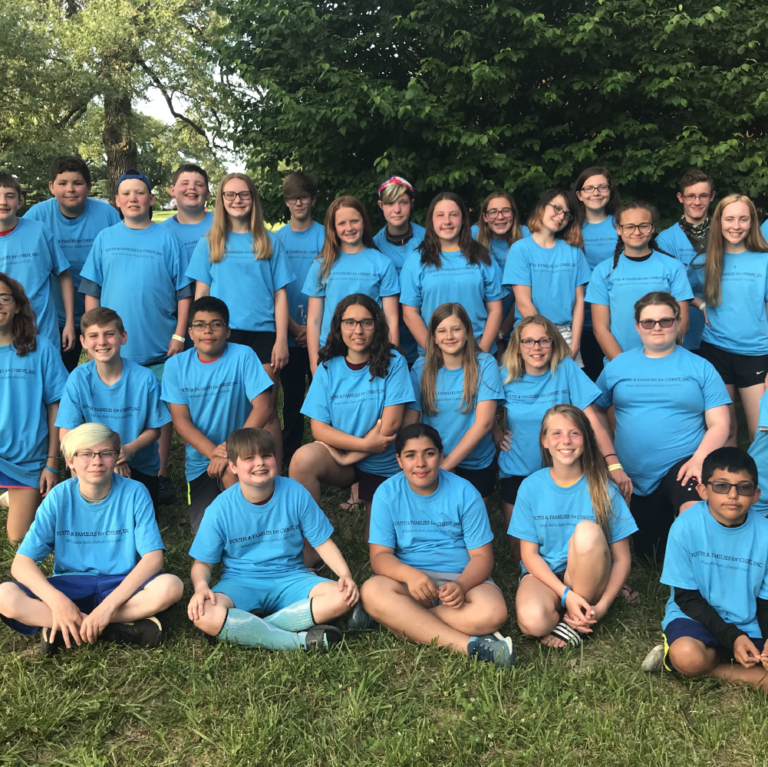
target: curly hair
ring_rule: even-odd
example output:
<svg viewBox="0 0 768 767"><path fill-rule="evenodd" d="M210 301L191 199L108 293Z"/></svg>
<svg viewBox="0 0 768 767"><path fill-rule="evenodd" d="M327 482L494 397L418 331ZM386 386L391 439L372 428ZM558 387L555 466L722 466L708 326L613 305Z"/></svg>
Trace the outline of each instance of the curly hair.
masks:
<svg viewBox="0 0 768 767"><path fill-rule="evenodd" d="M341 356L346 357L348 350L341 333L341 321L345 311L351 306L357 305L366 309L374 320L374 330L368 352L368 365L372 382L375 377L385 378L388 373L392 352L397 349L389 341L389 329L387 321L382 309L373 299L364 294L357 293L348 296L338 303L334 312L325 345L320 350L318 356L318 364L323 364L332 359Z"/></svg>
<svg viewBox="0 0 768 767"><path fill-rule="evenodd" d="M0 272L0 283L4 283L8 288L18 310L13 320L12 329L14 339L13 343L17 356L24 357L27 353L36 351L37 345L36 336L38 332L35 313L27 297L23 287L20 283L5 273Z"/></svg>

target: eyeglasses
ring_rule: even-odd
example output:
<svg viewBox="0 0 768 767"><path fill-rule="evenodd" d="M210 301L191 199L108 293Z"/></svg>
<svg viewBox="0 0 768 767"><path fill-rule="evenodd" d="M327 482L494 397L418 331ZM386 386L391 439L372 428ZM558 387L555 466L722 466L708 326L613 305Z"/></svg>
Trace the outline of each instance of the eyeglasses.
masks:
<svg viewBox="0 0 768 767"><path fill-rule="evenodd" d="M299 197L285 197L284 199L286 203L291 204L297 204L308 205L311 200L311 196L301 196Z"/></svg>
<svg viewBox="0 0 768 767"><path fill-rule="evenodd" d="M5 305L12 303L14 300L13 295L9 293L2 293L0 296L0 304Z"/></svg>
<svg viewBox="0 0 768 767"><path fill-rule="evenodd" d="M698 195L693 194L683 195L683 199L687 202L702 201L709 201L712 196L712 192Z"/></svg>
<svg viewBox="0 0 768 767"><path fill-rule="evenodd" d="M195 330L204 330L207 328L218 331L224 329L226 326L224 322L220 320L216 320L209 322L197 321L192 323L191 328Z"/></svg>
<svg viewBox="0 0 768 767"><path fill-rule="evenodd" d="M677 318L672 317L668 317L657 320L649 319L637 321L638 323L644 330L653 330L657 323L661 328L668 329L672 327L677 320Z"/></svg>
<svg viewBox="0 0 768 767"><path fill-rule="evenodd" d="M586 194L591 195L595 194L597 192L604 194L610 192L611 187L607 184L603 184L596 186L592 186L582 187L581 191Z"/></svg>
<svg viewBox="0 0 768 767"><path fill-rule="evenodd" d="M705 483L710 485L714 493L726 495L730 494L731 488L736 488L737 492L739 496L749 497L754 495L756 487L754 483L743 482L741 483L730 483L725 481L718 480Z"/></svg>
<svg viewBox="0 0 768 767"><path fill-rule="evenodd" d="M113 449L98 452L88 451L81 451L74 453L74 457L77 457L89 464L97 456L104 461L108 461L117 457L118 451Z"/></svg>
<svg viewBox="0 0 768 767"><path fill-rule="evenodd" d="M647 223L635 224L619 224L619 227L624 234L632 234L637 230L643 234L647 234L653 230L654 224L645 222Z"/></svg>
<svg viewBox="0 0 768 767"><path fill-rule="evenodd" d="M512 212L513 212L511 207L507 207L500 209L491 209L486 211L485 215L490 219L495 219L499 217L507 218L512 216Z"/></svg>
<svg viewBox="0 0 768 767"><path fill-rule="evenodd" d="M569 222L573 220L573 215L568 211L564 209L560 206L552 203L547 203L548 206L552 207L555 212L556 216L564 216L565 220Z"/></svg>
<svg viewBox="0 0 768 767"><path fill-rule="evenodd" d="M222 194L222 198L228 201L233 201L237 198L244 201L249 201L252 199L252 195L251 191L245 190L247 191L235 192L231 191L223 192Z"/></svg>
<svg viewBox="0 0 768 767"><path fill-rule="evenodd" d="M530 339L532 338L521 339L520 343L524 348L528 349L532 348L537 345L544 350L552 346L552 339L547 337L539 339Z"/></svg>
<svg viewBox="0 0 768 767"><path fill-rule="evenodd" d="M367 318L360 320L356 320L351 318L349 319L342 319L341 323L344 328L348 330L354 330L359 324L362 329L368 330L374 328L375 320L372 318Z"/></svg>

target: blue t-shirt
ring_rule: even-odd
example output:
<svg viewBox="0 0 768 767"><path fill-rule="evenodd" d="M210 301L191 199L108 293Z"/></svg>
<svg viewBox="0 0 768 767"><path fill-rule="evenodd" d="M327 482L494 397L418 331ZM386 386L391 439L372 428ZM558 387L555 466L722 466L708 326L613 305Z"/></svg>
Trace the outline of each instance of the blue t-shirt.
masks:
<svg viewBox="0 0 768 767"><path fill-rule="evenodd" d="M40 562L54 551L54 575L127 575L148 552L165 549L157 524L154 510L148 490L138 481L113 474L110 493L99 503L90 503L82 497L78 480L74 477L54 487L43 500L30 529L17 552Z"/></svg>
<svg viewBox="0 0 768 767"><path fill-rule="evenodd" d="M84 423L102 423L118 433L123 444L133 442L144 430L158 428L172 421L167 405L160 400L160 384L152 371L128 360L123 360L123 370L119 380L110 386L101 381L96 368L96 362L92 360L75 368L69 376L59 407L55 426L71 430ZM130 468L156 477L160 464L157 441L134 454L128 462Z"/></svg>
<svg viewBox="0 0 768 767"><path fill-rule="evenodd" d="M692 455L697 449L706 432L705 411L731 402L723 381L713 366L706 360L679 346L671 354L660 358L646 357L642 346L623 353L606 365L597 382L602 393L596 404L606 409L614 405L616 419L615 448L625 471L633 481L635 495L650 496L665 475L677 462Z"/></svg>
<svg viewBox="0 0 768 767"><path fill-rule="evenodd" d="M294 573L308 572L303 560L303 537L315 548L327 541L333 533L333 527L308 491L295 480L278 476L274 480L274 494L264 505L251 503L244 497L239 483L235 484L216 498L206 510L188 555L209 565L222 561L221 580L238 578L276 578Z"/></svg>
<svg viewBox="0 0 768 767"><path fill-rule="evenodd" d="M761 234L762 232L764 238L768 239L768 219L762 224L761 229Z"/></svg>
<svg viewBox="0 0 768 767"><path fill-rule="evenodd" d="M39 334L46 338L58 349L60 345L59 327L54 299L51 289L51 281L71 266L56 241L53 230L40 222L22 217L12 232L0 238L0 270L21 283L36 315Z"/></svg>
<svg viewBox="0 0 768 767"><path fill-rule="evenodd" d="M577 524L583 520L596 521L587 481L583 475L573 486L562 487L552 479L549 468L543 468L527 477L520 485L514 510L508 530L509 535L539 545L539 553L554 573L560 573L566 569L569 543ZM638 530L637 526L616 485L609 481L608 486L613 512L609 520L608 544L613 544L628 537ZM524 573L528 570L521 564Z"/></svg>
<svg viewBox="0 0 768 767"><path fill-rule="evenodd" d="M613 257L601 263L594 269L587 291L586 300L591 303L610 307L610 331L624 351L643 345L635 327L634 316L634 304L641 298L652 291L666 291L679 301L686 301L694 297L683 263L654 251L644 260L631 259L622 253L614 270Z"/></svg>
<svg viewBox="0 0 768 767"><path fill-rule="evenodd" d="M704 328L702 340L729 352L749 356L768 355L768 319L766 315L766 302L768 298L768 253L744 252L739 254L725 253L721 285L722 301L720 307L707 306L707 316L710 324Z"/></svg>
<svg viewBox="0 0 768 767"><path fill-rule="evenodd" d="M475 422L476 416L475 410L477 403L490 400L495 402L503 399L502 386L496 361L491 355L481 352L477 357L478 373L478 387L470 412L464 413L465 404L462 404L464 380L463 366L452 371L442 367L437 372L435 385L437 413L429 416L423 410L421 402L421 380L424 367L425 357L419 357L411 370L411 379L416 401L410 405L411 409L422 412L422 422L434 427L441 436L446 456L451 453ZM480 441L472 452L459 464L460 468L471 470L484 469L492 464L495 454L495 447L490 430Z"/></svg>
<svg viewBox="0 0 768 767"><path fill-rule="evenodd" d="M196 349L191 349L170 358L166 364L162 382L162 399L169 404L182 404L188 407L192 424L217 446L225 441L233 430L242 428L252 409L252 401L263 392L271 389L272 383L255 353L249 346L229 343L222 356L210 363L201 363ZM185 471L187 480L192 481L206 471L211 461L187 443Z"/></svg>
<svg viewBox="0 0 768 767"><path fill-rule="evenodd" d="M421 257L416 247L424 240L425 229L417 224L411 223L413 237L403 245L395 245L389 242L386 237L386 226L375 235L374 242L381 252L393 262L399 280L405 260ZM413 365L418 355L418 346L410 331L403 321L402 314L402 308L400 308L399 336L401 349L409 365Z"/></svg>
<svg viewBox="0 0 768 767"><path fill-rule="evenodd" d="M299 325L307 325L308 296L301 292L312 262L318 257L324 243L325 231L323 225L313 222L311 227L304 231L295 231L291 229L290 222L274 233L283 244L289 264L296 276L295 280L286 286L290 316ZM288 333L288 344L292 347L298 347L292 333Z"/></svg>
<svg viewBox="0 0 768 767"><path fill-rule="evenodd" d="M502 281L504 286L522 285L531 287L532 301L538 313L558 325L570 325L572 321L576 287L589 283L591 271L582 251L559 239L553 248L543 248L536 243L532 236L514 243L507 259ZM517 322L522 319L522 315L516 305L515 314Z"/></svg>
<svg viewBox="0 0 768 767"><path fill-rule="evenodd" d="M371 381L371 374L368 366L354 371L348 366L344 357L336 357L319 365L307 393L301 412L310 418L327 424L352 436L362 438L375 426L385 407L414 402L414 395L405 358L393 350L387 375L384 379L376 377ZM360 469L369 473L389 477L400 471L396 458L394 442L382 453L370 455L357 463Z"/></svg>
<svg viewBox="0 0 768 767"><path fill-rule="evenodd" d="M703 286L704 268L706 253L698 254L687 236L678 223L676 223L659 234L656 241L660 248L676 257L686 267L688 278L694 293L702 294ZM689 330L683 340L683 345L690 350L695 350L699 348L701 339L705 324L703 313L693 309L690 313L690 323Z"/></svg>
<svg viewBox="0 0 768 767"><path fill-rule="evenodd" d="M433 313L439 305L449 302L459 302L468 313L476 340L481 340L487 318L486 302L501 301L506 293L501 286L501 274L495 261L491 257L491 264L471 265L460 250L441 252L441 268L422 264L420 253L407 260L401 273L401 293L400 302L408 306L419 308L424 323L428 327Z"/></svg>
<svg viewBox="0 0 768 767"><path fill-rule="evenodd" d="M213 212L206 212L204 219L200 223L194 224L183 224L179 222L176 215L169 217L160 224L166 227L176 236L180 246L181 266L182 273L186 274L193 253L198 243L208 232L211 228L213 223Z"/></svg>
<svg viewBox="0 0 768 767"><path fill-rule="evenodd" d="M752 506L750 511L763 516L768 515L768 390L760 399L758 426L754 439L748 450L749 454L755 461L758 471L758 486L762 492L760 500Z"/></svg>
<svg viewBox="0 0 768 767"><path fill-rule="evenodd" d="M272 245L271 258L257 260L251 248L253 241L251 233L237 233L229 232L227 236L224 258L219 262L211 264L208 238L203 238L198 242L186 273L188 278L199 281L210 286L210 295L219 298L225 302L230 312L230 327L239 330L261 332L276 332L274 294L296 279L279 238L271 232L267 232Z"/></svg>
<svg viewBox="0 0 768 767"><path fill-rule="evenodd" d="M78 330L81 316L84 312L84 295L78 292L81 280L81 271L95 239L99 232L120 222L119 214L110 204L88 197L82 214L72 220L62 214L57 200L53 198L34 205L25 215L24 219L42 222L49 232L53 232L56 241L70 265L69 270L73 279L75 294L75 323ZM64 327L66 319L58 278L51 276L51 289L56 308L59 327Z"/></svg>
<svg viewBox="0 0 768 767"><path fill-rule="evenodd" d="M613 256L618 237L613 223L612 216L608 215L601 223L593 224L586 221L582 224L583 251L589 267L593 271L599 263ZM587 303L585 307L584 328L592 327L591 305Z"/></svg>
<svg viewBox="0 0 768 767"><path fill-rule="evenodd" d="M507 409L506 428L511 431L511 449L499 453L499 467L500 477L527 476L540 469L542 464L539 443L539 437L542 420L547 410L557 404L571 404L583 410L596 401L601 392L571 358L566 356L552 375L549 369L541 375L531 375L524 373L522 377L508 383L503 383L503 400L500 404ZM500 366L499 372L502 383L507 378L506 366Z"/></svg>
<svg viewBox="0 0 768 767"><path fill-rule="evenodd" d="M338 303L348 296L357 293L368 295L381 306L383 297L394 296L400 292L400 286L395 268L391 260L375 249L367 248L359 253L353 254L342 252L332 266L327 280L323 286L321 278L322 273L321 262L316 259L311 264L301 291L309 297L324 297L323 314L320 335L320 347L324 346L330 327L332 318Z"/></svg>
<svg viewBox="0 0 768 767"><path fill-rule="evenodd" d="M488 245L489 252L499 268L500 275L503 273L506 263L508 253L511 246L508 245L506 239L498 239L492 236ZM506 318L513 307L514 303L514 295L511 290L507 292L502 301L503 313L503 318ZM476 240L480 228L475 224L471 229L472 238Z"/></svg>
<svg viewBox="0 0 768 767"><path fill-rule="evenodd" d="M412 490L403 473L393 476L381 485L374 494L371 513L369 543L393 548L395 555L402 563L419 569L461 574L470 560L468 552L490 543L493 539L487 512L479 493L467 480L440 469L437 489L432 495L422 496Z"/></svg>
<svg viewBox="0 0 768 767"><path fill-rule="evenodd" d="M192 296L191 281L181 269L180 245L174 234L166 227L154 224L144 229L130 229L124 222L104 230L98 234L81 273L81 292L100 298L100 306L111 308L120 315L128 335L127 343L122 347L121 356L142 365L150 365L165 362L170 339L176 331L178 300Z"/></svg>
<svg viewBox="0 0 768 767"><path fill-rule="evenodd" d="M751 513L740 527L727 527L720 524L711 514L705 501L701 501L680 515L673 523L669 535L661 578L661 583L672 587L662 624L663 631L675 619L688 617L678 606L674 598L674 588L699 591L708 604L728 623L736 626L752 638L762 638L762 632L757 621L757 599L768 599L768 519Z"/></svg>
<svg viewBox="0 0 768 767"><path fill-rule="evenodd" d="M13 345L0 345L0 471L26 485L38 487L41 473L48 453L48 431L46 406L60 400L65 388L67 374L58 351L47 338L37 335L37 349L19 358Z"/></svg>

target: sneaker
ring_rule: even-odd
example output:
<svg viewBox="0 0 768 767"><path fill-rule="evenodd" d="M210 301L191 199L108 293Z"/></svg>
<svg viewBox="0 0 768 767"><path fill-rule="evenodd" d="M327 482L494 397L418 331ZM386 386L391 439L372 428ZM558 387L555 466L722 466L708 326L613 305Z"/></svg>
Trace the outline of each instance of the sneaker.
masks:
<svg viewBox="0 0 768 767"><path fill-rule="evenodd" d="M174 503L176 499L176 492L170 477L159 475L158 478L158 501L159 505L170 505Z"/></svg>
<svg viewBox="0 0 768 767"><path fill-rule="evenodd" d="M511 637L504 637L497 632L492 635L485 635L472 638L468 645L468 657L477 657L480 661L491 663L503 668L513 668L516 664L516 656Z"/></svg>
<svg viewBox="0 0 768 767"><path fill-rule="evenodd" d="M662 672L664 660L664 645L661 644L654 647L648 654L641 665L642 670L649 673L657 673Z"/></svg>
<svg viewBox="0 0 768 767"><path fill-rule="evenodd" d="M0 506L7 508L9 508L9 494L7 491L1 494L0 495Z"/></svg>
<svg viewBox="0 0 768 767"><path fill-rule="evenodd" d="M378 629L380 624L367 613L359 601L355 606L348 622L348 631L353 632L359 632Z"/></svg>
<svg viewBox="0 0 768 767"><path fill-rule="evenodd" d="M157 617L154 616L131 623L117 623L109 624L102 633L101 639L118 644L126 644L135 645L147 648L156 648L163 640L164 634L161 623Z"/></svg>
<svg viewBox="0 0 768 767"><path fill-rule="evenodd" d="M308 652L314 649L322 652L327 651L334 645L340 643L344 637L341 632L336 626L322 624L318 624L308 629L306 633L305 648Z"/></svg>
<svg viewBox="0 0 768 767"><path fill-rule="evenodd" d="M59 650L66 647L61 631L57 631L56 635L52 643L50 640L50 636L52 629L44 626L41 630L40 652L44 656L52 656L58 653Z"/></svg>

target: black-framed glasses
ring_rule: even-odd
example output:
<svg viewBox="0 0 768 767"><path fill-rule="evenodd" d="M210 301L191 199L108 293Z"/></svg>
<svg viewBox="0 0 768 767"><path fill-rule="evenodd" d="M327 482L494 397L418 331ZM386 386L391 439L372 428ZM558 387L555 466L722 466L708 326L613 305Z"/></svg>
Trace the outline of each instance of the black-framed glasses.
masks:
<svg viewBox="0 0 768 767"><path fill-rule="evenodd" d="M544 349L550 348L552 344L552 339L548 337L537 339L528 338L524 339L521 339L520 343L524 348L528 349L532 348L537 345L541 348Z"/></svg>
<svg viewBox="0 0 768 767"><path fill-rule="evenodd" d="M505 208L498 209L494 208L486 211L485 215L490 219L495 219L500 217L507 218L511 217L513 212L511 207L503 207Z"/></svg>
<svg viewBox="0 0 768 767"><path fill-rule="evenodd" d="M8 293L2 293L0 296L0 304L6 305L14 302L14 298L12 294Z"/></svg>
<svg viewBox="0 0 768 767"><path fill-rule="evenodd" d="M609 193L611 189L610 185L606 184L602 184L597 186L590 186L582 187L581 191L586 194L591 195L597 192L604 194Z"/></svg>
<svg viewBox="0 0 768 767"><path fill-rule="evenodd" d="M118 454L118 451L112 449L97 452L93 451L78 451L73 455L88 463L92 462L97 455L101 460L106 461L116 458Z"/></svg>
<svg viewBox="0 0 768 767"><path fill-rule="evenodd" d="M195 330L201 331L209 328L216 331L224 329L226 326L224 322L220 320L209 321L211 322L196 321L191 324L191 328Z"/></svg>
<svg viewBox="0 0 768 767"><path fill-rule="evenodd" d="M240 192L228 191L222 193L222 198L228 201L233 201L237 198L244 201L249 201L252 199L252 195L251 191L248 190Z"/></svg>
<svg viewBox="0 0 768 767"><path fill-rule="evenodd" d="M569 222L573 220L574 215L560 206L553 203L547 203L548 206L552 207L556 215L560 216L560 215L564 216L565 220Z"/></svg>
<svg viewBox="0 0 768 767"><path fill-rule="evenodd" d="M369 330L374 327L375 321L373 318L367 318L360 320L350 319L341 319L341 325L348 330L354 330L359 324L364 330Z"/></svg>
<svg viewBox="0 0 768 767"><path fill-rule="evenodd" d="M308 205L311 200L311 196L300 196L298 197L285 197L284 199L286 203L291 204L299 204Z"/></svg>
<svg viewBox="0 0 768 767"><path fill-rule="evenodd" d="M676 321L676 318L672 317L667 317L657 320L647 319L638 321L638 323L644 330L653 330L657 323L662 329L668 329L672 327Z"/></svg>
<svg viewBox="0 0 768 767"><path fill-rule="evenodd" d="M693 194L682 194L683 198L686 202L703 201L707 201L711 199L713 193L711 191L710 193L697 195Z"/></svg>
<svg viewBox="0 0 768 767"><path fill-rule="evenodd" d="M643 234L647 234L652 231L654 227L652 223L645 222L640 224L619 224L619 227L624 234L632 234L637 230Z"/></svg>
<svg viewBox="0 0 768 767"><path fill-rule="evenodd" d="M705 483L711 487L714 493L726 495L730 493L732 487L736 489L739 496L750 497L755 494L756 487L754 483L749 482L731 483L721 480L716 480Z"/></svg>

